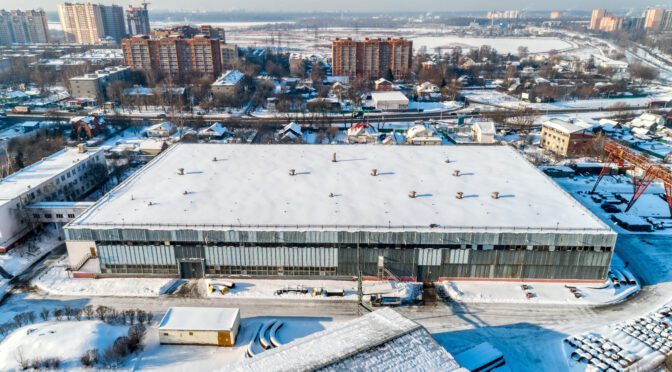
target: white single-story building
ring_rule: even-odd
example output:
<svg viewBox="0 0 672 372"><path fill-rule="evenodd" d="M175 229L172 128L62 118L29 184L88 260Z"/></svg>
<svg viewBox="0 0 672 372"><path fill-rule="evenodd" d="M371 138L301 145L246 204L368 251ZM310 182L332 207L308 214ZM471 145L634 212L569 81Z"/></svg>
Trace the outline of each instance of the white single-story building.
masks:
<svg viewBox="0 0 672 372"><path fill-rule="evenodd" d="M472 125L472 137L475 142L485 144L491 144L495 142L495 124L492 122L477 122Z"/></svg>
<svg viewBox="0 0 672 372"><path fill-rule="evenodd" d="M160 344L212 345L219 346L234 346L240 326L240 312L238 308L180 307L170 307L159 325L159 338Z"/></svg>
<svg viewBox="0 0 672 372"><path fill-rule="evenodd" d="M407 110L409 105L409 99L402 93L398 91L391 91L387 92L371 92L373 106L377 109L385 111L386 110L394 110L398 111L403 110Z"/></svg>

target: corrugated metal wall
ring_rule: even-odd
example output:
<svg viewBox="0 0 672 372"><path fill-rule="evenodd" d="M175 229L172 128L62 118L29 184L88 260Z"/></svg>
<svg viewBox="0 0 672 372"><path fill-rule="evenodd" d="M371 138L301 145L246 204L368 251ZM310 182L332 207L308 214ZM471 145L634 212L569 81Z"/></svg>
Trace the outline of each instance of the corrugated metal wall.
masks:
<svg viewBox="0 0 672 372"><path fill-rule="evenodd" d="M176 260L173 248L170 246L156 245L130 246L126 245L97 245L98 253L102 265L106 264L115 265L176 265Z"/></svg>
<svg viewBox="0 0 672 372"><path fill-rule="evenodd" d="M180 244L174 246L106 244L97 244L103 272L141 273L177 272L177 262L182 259L205 259L205 267L215 267L211 273L233 272L216 267L263 268L260 272L276 275L279 267L314 268L318 270L306 270L285 271L285 276L289 273L300 273L327 272L343 276L357 276L359 262L364 275L378 276L379 257L384 257L384 267L396 275L436 279L440 277L473 278L577 279L598 280L605 279L613 252L555 250L495 250L432 248L389 248L363 247L358 250L353 247L255 247L211 246ZM323 271L326 267L334 270Z"/></svg>
<svg viewBox="0 0 672 372"><path fill-rule="evenodd" d="M407 246L439 246L472 244L495 245L571 246L579 246L614 247L616 239L616 233L608 231L601 232L561 231L530 232L525 230L501 232L494 231L450 232L404 232L370 231L353 232L347 231L239 231L197 230L183 229L179 230L116 228L93 229L84 227L66 226L66 239L71 240L92 240L102 242L118 242L123 241L146 242L188 242L193 243L276 244L286 245L297 244L315 245L324 244L347 244Z"/></svg>
<svg viewBox="0 0 672 372"><path fill-rule="evenodd" d="M225 266L258 266L291 267L334 267L338 266L338 248L314 247L233 247L207 246L205 249L206 265L210 266L214 265Z"/></svg>

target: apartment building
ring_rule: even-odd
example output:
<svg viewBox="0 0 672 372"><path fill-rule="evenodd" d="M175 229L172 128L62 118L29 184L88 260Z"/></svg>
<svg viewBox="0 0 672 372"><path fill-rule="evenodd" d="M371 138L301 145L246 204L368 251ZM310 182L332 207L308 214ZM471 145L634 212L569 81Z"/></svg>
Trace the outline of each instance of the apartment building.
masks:
<svg viewBox="0 0 672 372"><path fill-rule="evenodd" d="M600 30L604 32L613 32L622 29L624 23L624 19L620 17L611 16L607 16L602 18L600 24Z"/></svg>
<svg viewBox="0 0 672 372"><path fill-rule="evenodd" d="M149 35L151 31L149 19L149 15L147 7L148 3L143 3L141 7L135 7L130 4L126 12L126 18L128 30L129 35Z"/></svg>
<svg viewBox="0 0 672 372"><path fill-rule="evenodd" d="M222 60L221 41L198 35L190 40L178 37L166 37L159 39L153 39L147 36L136 36L122 41L122 48L126 65L135 71L146 70L160 71L167 76L178 78L186 77L190 74L202 74L216 77L220 75L222 70Z"/></svg>
<svg viewBox="0 0 672 372"><path fill-rule="evenodd" d="M655 8L651 9L647 9L644 15L645 20L644 21L644 28L648 30L659 30L661 27L665 11L664 9L660 8Z"/></svg>
<svg viewBox="0 0 672 372"><path fill-rule="evenodd" d="M84 98L93 99L99 102L101 102L107 99L106 89L109 84L115 81L123 80L127 78L129 73L129 67L109 67L103 70L99 70L93 73L73 78L70 79L70 92L72 97L77 98Z"/></svg>
<svg viewBox="0 0 672 372"><path fill-rule="evenodd" d="M622 29L624 26L624 18L611 15L607 10L603 9L594 9L592 13L589 29L593 30L597 30L605 32L613 32Z"/></svg>
<svg viewBox="0 0 672 372"><path fill-rule="evenodd" d="M390 38L386 39L368 38L362 41L354 41L350 38L345 39L337 39L332 42L332 70L334 76L364 77L371 79L376 79L384 76L390 71L398 79L404 79L410 75L412 59L412 41L401 38Z"/></svg>
<svg viewBox="0 0 672 372"><path fill-rule="evenodd" d="M29 10L25 11L15 10L8 11L4 10L0 10L0 45L41 43L48 43L50 40L47 20L45 11L40 9L38 10Z"/></svg>
<svg viewBox="0 0 672 372"><path fill-rule="evenodd" d="M108 5L85 3L66 3L58 6L59 17L65 35L66 41L83 44L95 44L108 37L113 39L118 42L126 35L123 8L117 5Z"/></svg>
<svg viewBox="0 0 672 372"><path fill-rule="evenodd" d="M593 9L592 13L591 18L589 29L594 30L599 30L602 18L604 18L607 14L607 10L605 9Z"/></svg>

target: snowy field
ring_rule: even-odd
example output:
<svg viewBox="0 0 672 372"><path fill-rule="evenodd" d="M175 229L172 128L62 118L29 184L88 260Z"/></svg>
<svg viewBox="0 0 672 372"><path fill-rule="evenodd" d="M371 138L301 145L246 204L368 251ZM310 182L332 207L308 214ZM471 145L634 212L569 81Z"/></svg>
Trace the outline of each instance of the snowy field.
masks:
<svg viewBox="0 0 672 372"><path fill-rule="evenodd" d="M335 27L318 29L317 41L315 37L315 29L265 30L243 29L235 29L227 30L227 41L243 47L273 47L288 51L310 54L321 54L326 56L331 54L331 41L337 38L350 37L358 39L371 38L403 37L412 40L416 51L423 47L429 52L433 52L437 48L446 49L460 47L464 49L477 48L483 45L491 46L499 52L517 54L518 47L525 46L533 53L540 53L552 50L566 50L575 47L573 43L554 37L491 37L459 36L456 32L463 32L465 28L442 27L417 25L413 27L391 28L361 28Z"/></svg>
<svg viewBox="0 0 672 372"><path fill-rule="evenodd" d="M478 48L483 45L489 46L495 49L500 53L504 54L509 53L516 55L519 47L523 46L528 48L530 53L542 53L554 50L561 51L571 48L573 45L566 41L552 37L535 37L527 38L505 37L486 38L484 37L462 37L455 35L448 35L444 36L426 36L412 37L415 49L425 46L430 52L437 48L448 49L459 47L463 49L467 49Z"/></svg>
<svg viewBox="0 0 672 372"><path fill-rule="evenodd" d="M108 347L117 337L126 335L128 327L121 325L110 325L97 320L83 320L81 321L53 321L28 325L17 329L5 338L0 345L0 365L4 371L21 370L19 363L22 354L24 359L36 359L57 358L61 360L60 369L81 369L79 358L88 350L96 348L102 350Z"/></svg>
<svg viewBox="0 0 672 372"><path fill-rule="evenodd" d="M108 296L131 297L155 297L159 296L172 287L175 283L176 279L132 278L107 278L99 279L77 278L78 279L71 278L71 273L65 270L67 266L67 258L66 258L50 268L35 279L31 283L44 291L55 295L76 296Z"/></svg>
<svg viewBox="0 0 672 372"><path fill-rule="evenodd" d="M651 101L666 100L672 99L672 91L668 90L657 92L645 97L620 98L604 99L588 99L582 100L560 101L549 103L533 103L520 100L505 93L494 90L478 90L462 91L461 94L472 102L503 108L513 109L526 108L531 108L539 110L551 110L594 109L595 111L616 106L643 107L647 106Z"/></svg>

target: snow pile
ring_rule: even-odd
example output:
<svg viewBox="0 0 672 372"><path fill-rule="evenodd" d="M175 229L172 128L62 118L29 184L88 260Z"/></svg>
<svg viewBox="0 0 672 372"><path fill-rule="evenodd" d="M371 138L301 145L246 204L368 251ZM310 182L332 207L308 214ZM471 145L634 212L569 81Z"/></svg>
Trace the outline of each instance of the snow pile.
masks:
<svg viewBox="0 0 672 372"><path fill-rule="evenodd" d="M6 337L0 345L0 364L3 370L20 369L18 360L20 354L25 359L36 359L57 358L62 361L60 368L66 369L80 367L79 358L88 350L96 348L102 351L113 343L117 337L126 335L128 327L119 325L111 325L98 321L90 320L76 321L48 322L29 325L18 329Z"/></svg>
<svg viewBox="0 0 672 372"><path fill-rule="evenodd" d="M175 279L141 278L107 278L97 279L79 278L75 279L70 277L71 274L65 270L67 266L63 260L32 281L32 284L43 290L52 294L71 296L108 296L131 297L158 297L174 284Z"/></svg>

